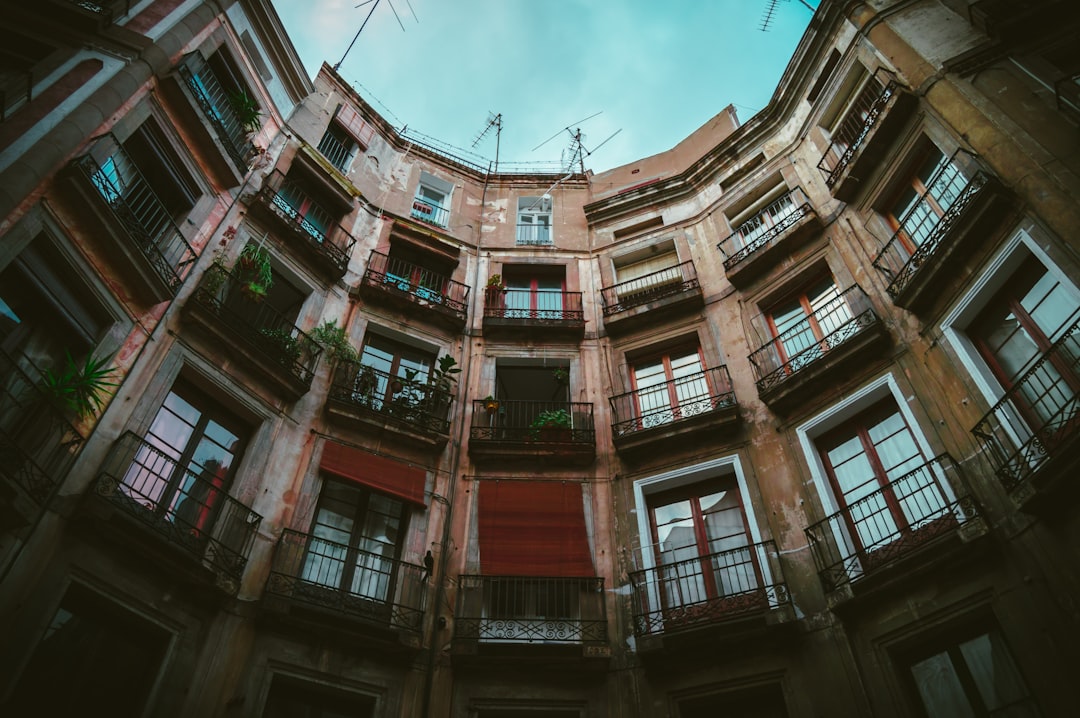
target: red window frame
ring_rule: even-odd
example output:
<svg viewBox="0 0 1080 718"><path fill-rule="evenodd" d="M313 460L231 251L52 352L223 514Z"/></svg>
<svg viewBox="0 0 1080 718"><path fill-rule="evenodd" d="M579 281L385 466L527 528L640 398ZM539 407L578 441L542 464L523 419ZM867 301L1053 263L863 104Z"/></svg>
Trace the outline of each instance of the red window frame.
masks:
<svg viewBox="0 0 1080 718"><path fill-rule="evenodd" d="M713 391L706 368L704 354L700 345L683 344L670 348L639 357L631 362L630 381L633 394L635 411L638 417L642 418L641 398L637 375L639 367L646 364L653 363L660 359L663 367L668 398L668 406L673 410L678 408L682 403L677 394L677 388L671 365L672 356L683 357L696 353L698 357L698 373L703 374L707 392L711 396ZM650 389L657 385L650 385L645 389Z"/></svg>

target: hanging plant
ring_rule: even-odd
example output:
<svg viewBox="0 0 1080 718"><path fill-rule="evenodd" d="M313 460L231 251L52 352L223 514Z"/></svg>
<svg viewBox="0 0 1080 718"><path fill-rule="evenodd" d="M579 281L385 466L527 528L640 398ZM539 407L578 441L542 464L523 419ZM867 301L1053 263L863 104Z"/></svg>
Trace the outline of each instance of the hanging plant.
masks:
<svg viewBox="0 0 1080 718"><path fill-rule="evenodd" d="M261 115L258 104L244 89L229 95L229 102L241 126L246 132L251 133L258 131L261 127Z"/></svg>
<svg viewBox="0 0 1080 718"><path fill-rule="evenodd" d="M324 347L329 358L335 362L341 361L350 362L355 361L358 357L358 352L348 341L345 328L337 326L337 319L327 321L312 330L310 334L313 339Z"/></svg>
<svg viewBox="0 0 1080 718"><path fill-rule="evenodd" d="M237 265L240 271L238 277L241 293L246 297L254 301L260 301L265 298L268 291L273 286L273 272L268 251L254 242L249 241L243 248L238 258Z"/></svg>
<svg viewBox="0 0 1080 718"><path fill-rule="evenodd" d="M561 367L556 367L552 373L554 379L557 384L561 386L566 386L569 382L569 374L568 369Z"/></svg>

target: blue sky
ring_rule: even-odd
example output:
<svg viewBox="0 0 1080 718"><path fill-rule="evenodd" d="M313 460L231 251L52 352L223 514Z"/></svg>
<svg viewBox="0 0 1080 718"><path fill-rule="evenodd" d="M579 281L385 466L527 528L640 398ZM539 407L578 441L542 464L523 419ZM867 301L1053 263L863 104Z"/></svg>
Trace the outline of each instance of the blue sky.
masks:
<svg viewBox="0 0 1080 718"><path fill-rule="evenodd" d="M495 157L494 136L471 148L491 112L504 115L500 162L558 162L569 141L566 131L534 152L535 147L578 120L602 112L581 125L586 149L594 152L585 165L598 172L669 149L729 104L734 104L742 122L766 105L812 14L799 0L780 0L769 31L758 31L767 0L382 0L339 71L388 120L491 159ZM362 0L272 0L312 77L325 59L331 66L338 62L372 6L356 7ZM391 10L390 1L401 17L404 33ZM618 130L618 134L601 147L596 147Z"/></svg>

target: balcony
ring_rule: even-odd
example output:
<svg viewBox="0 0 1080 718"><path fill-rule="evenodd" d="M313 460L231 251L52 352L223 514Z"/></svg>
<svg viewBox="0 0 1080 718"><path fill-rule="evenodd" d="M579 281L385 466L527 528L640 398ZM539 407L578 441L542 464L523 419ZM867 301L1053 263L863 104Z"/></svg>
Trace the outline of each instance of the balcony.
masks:
<svg viewBox="0 0 1080 718"><path fill-rule="evenodd" d="M247 173L249 160L254 156L256 150L225 89L211 67L199 52L192 52L183 57L176 69L178 75L202 117L209 125L222 151L242 177Z"/></svg>
<svg viewBox="0 0 1080 718"><path fill-rule="evenodd" d="M822 223L801 188L795 188L775 200L734 229L732 234L717 245L724 257L723 265L726 275L733 286L743 289L774 266L783 258L802 246L821 229Z"/></svg>
<svg viewBox="0 0 1080 718"><path fill-rule="evenodd" d="M745 637L749 631L759 631L790 618L790 597L785 584L776 546L772 540L681 560L674 551L647 547L642 552L647 568L630 572L633 629L642 651L684 647L694 642L715 644L725 638ZM657 552L662 561L655 566Z"/></svg>
<svg viewBox="0 0 1080 718"><path fill-rule="evenodd" d="M642 388L610 398L613 420L612 428L615 447L622 453L659 450L666 444L685 446L686 442L715 440L718 434L738 426L739 418L737 404L727 367L722 365L694 374Z"/></svg>
<svg viewBox="0 0 1080 718"><path fill-rule="evenodd" d="M26 360L21 362L0 350L0 423L0 532L11 529L18 530L32 523L42 508L47 504L74 461L84 439L40 390L36 368Z"/></svg>
<svg viewBox="0 0 1080 718"><path fill-rule="evenodd" d="M445 228L448 224L449 210L446 208L433 202L416 197L413 201L410 216L422 222L441 228Z"/></svg>
<svg viewBox="0 0 1080 718"><path fill-rule="evenodd" d="M888 282L887 292L896 305L917 313L927 311L941 296L941 289L959 270L969 258L970 252L991 235L1012 207L1011 196L995 178L980 171L967 180L955 164L951 163L943 166L931 180L926 196L913 206L901 221L901 225L874 260L873 265ZM935 208L943 206L944 213L939 215Z"/></svg>
<svg viewBox="0 0 1080 718"><path fill-rule="evenodd" d="M178 228L170 212L154 191L152 184L112 134L99 137L87 154L75 158L70 165L71 180L78 193L106 229L103 235L114 251L109 253L121 276L146 298L155 303L172 299L198 257Z"/></svg>
<svg viewBox="0 0 1080 718"><path fill-rule="evenodd" d="M292 319L280 314L269 305L246 298L242 291L243 281L218 264L213 264L206 272L185 307L185 320L206 332L231 359L258 374L272 387L289 399L299 399L310 387L322 347L292 323Z"/></svg>
<svg viewBox="0 0 1080 718"><path fill-rule="evenodd" d="M469 443L469 455L475 463L525 461L534 463L540 460L552 464L576 466L588 466L595 460L595 434L592 403L545 402L517 400L499 400L494 408L489 408L483 400L473 401L472 421ZM542 415L558 415L566 426L543 426Z"/></svg>
<svg viewBox="0 0 1080 718"><path fill-rule="evenodd" d="M516 225L516 246L554 246L552 231L550 225L546 224L526 223Z"/></svg>
<svg viewBox="0 0 1080 718"><path fill-rule="evenodd" d="M116 539L129 553L149 559L152 565L174 578L185 577L199 583L213 585L230 594L237 592L262 517L229 495L222 485L222 478L206 468L195 474L193 461L182 467L178 465L178 453L172 448L128 432L117 440L88 491L84 516L94 521L94 534Z"/></svg>
<svg viewBox="0 0 1080 718"><path fill-rule="evenodd" d="M892 73L881 68L866 83L853 100L845 116L834 132L831 144L818 164L834 197L842 202L850 202L875 172L889 148L917 107L917 98L906 89Z"/></svg>
<svg viewBox="0 0 1080 718"><path fill-rule="evenodd" d="M667 317L678 312L698 310L704 306L703 293L692 261L687 261L675 266L654 272L601 289L605 329L612 334L655 324L660 316Z"/></svg>
<svg viewBox="0 0 1080 718"><path fill-rule="evenodd" d="M483 334L490 339L521 337L530 339L579 341L583 338L585 324L581 292L550 291L525 289L512 289L501 290L488 288L485 293L483 324Z"/></svg>
<svg viewBox="0 0 1080 718"><path fill-rule="evenodd" d="M267 177L251 205L253 209L277 222L278 227L285 231L289 240L288 246L293 249L316 271L331 281L337 281L345 275L355 240L335 219L335 215L326 209L314 199L301 183L276 170Z"/></svg>
<svg viewBox="0 0 1080 718"><path fill-rule="evenodd" d="M326 407L327 417L334 421L361 429L367 434L381 435L441 450L449 439L449 411L453 396L424 383L412 381L357 363L340 361L335 368Z"/></svg>
<svg viewBox="0 0 1080 718"><path fill-rule="evenodd" d="M1080 347L1080 321L1072 325L1031 368L1024 373L971 431L981 441L998 479L1017 504L1027 510L1059 509L1071 504L1078 494L1076 478L1080 468Z"/></svg>
<svg viewBox="0 0 1080 718"><path fill-rule="evenodd" d="M458 332L466 325L469 287L419 265L399 259L377 251L372 251L359 288L360 293L371 301L384 302L394 305L416 318L439 322Z"/></svg>
<svg viewBox="0 0 1080 718"><path fill-rule="evenodd" d="M318 151L329 161L334 168L343 173L347 172L350 163L358 148L355 141L342 130L332 130L328 129L324 134L317 147Z"/></svg>
<svg viewBox="0 0 1080 718"><path fill-rule="evenodd" d="M749 356L760 398L776 411L786 411L801 403L823 395L826 381L837 383L850 376L850 369L865 363L888 345L889 336L886 328L873 309L866 295L857 285L853 285L817 309L804 320L768 342Z"/></svg>
<svg viewBox="0 0 1080 718"><path fill-rule="evenodd" d="M966 492L956 493L965 484L959 468L949 455L942 454L806 529L809 544L824 590L830 594L840 591L840 596L830 596L830 601L851 598L856 590L867 592L891 578L901 580L945 564L961 541L967 541L986 532L985 522L979 519L976 503Z"/></svg>
<svg viewBox="0 0 1080 718"><path fill-rule="evenodd" d="M286 617L302 625L381 638L392 645L395 634L402 643L417 646L423 629L424 597L427 585L423 567L385 555L334 542L318 536L284 529L277 544L264 592L264 606L270 611Z"/></svg>
<svg viewBox="0 0 1080 718"><path fill-rule="evenodd" d="M454 631L454 652L459 655L484 654L506 657L555 657L561 655L567 658L604 657L608 648L607 621L603 578L494 576L462 575L458 581L459 598Z"/></svg>

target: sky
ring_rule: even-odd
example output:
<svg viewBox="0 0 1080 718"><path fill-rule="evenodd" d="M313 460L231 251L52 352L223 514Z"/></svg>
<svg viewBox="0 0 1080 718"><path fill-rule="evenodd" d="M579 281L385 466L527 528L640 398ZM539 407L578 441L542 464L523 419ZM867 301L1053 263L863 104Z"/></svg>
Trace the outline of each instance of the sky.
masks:
<svg viewBox="0 0 1080 718"><path fill-rule="evenodd" d="M570 130L582 129L587 168L599 172L670 149L731 103L743 123L766 105L812 15L800 0L779 0L767 33L758 29L770 0L380 0L365 27L338 71L391 125L433 137L453 147L491 161L496 156L494 131L473 146L492 114L501 113L500 169L511 169L508 163L560 163L570 145ZM325 61L332 66L340 61L374 3L361 0L272 0L311 77Z"/></svg>

